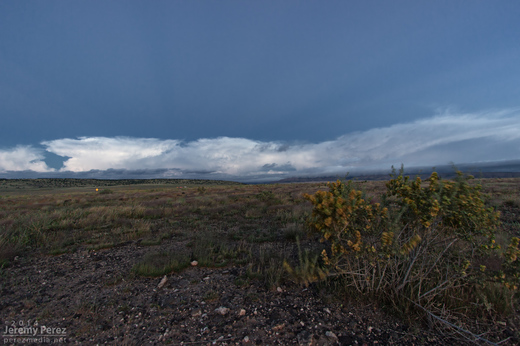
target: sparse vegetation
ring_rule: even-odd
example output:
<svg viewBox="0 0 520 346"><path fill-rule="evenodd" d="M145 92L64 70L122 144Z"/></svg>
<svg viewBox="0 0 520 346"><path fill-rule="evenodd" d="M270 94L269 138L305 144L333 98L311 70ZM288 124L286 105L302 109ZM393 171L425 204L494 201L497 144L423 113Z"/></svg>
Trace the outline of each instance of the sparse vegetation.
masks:
<svg viewBox="0 0 520 346"><path fill-rule="evenodd" d="M132 270L135 273L142 276L155 277L173 273L178 273L189 266L189 258L187 254L172 252L163 252L148 253L142 260L135 264Z"/></svg>
<svg viewBox="0 0 520 346"><path fill-rule="evenodd" d="M294 267L290 265L287 261L284 261L283 265L289 276L295 283L306 286L309 286L309 284L323 280L327 277L327 271L319 262L319 255L312 255L309 249L306 249L303 253L297 238L298 246L298 264Z"/></svg>
<svg viewBox="0 0 520 346"><path fill-rule="evenodd" d="M425 180L407 178L397 172L389 182L338 182L329 184L315 183L248 185L221 182L183 181L156 181L140 185L132 182L102 181L32 180L2 181L0 192L0 275L9 269L15 257L110 252L131 244L142 250L126 273L107 279L107 286L116 285L123 280L155 278L166 275L181 275L194 260L203 270L241 267L244 271L234 279L236 286L245 289L255 281L274 291L281 286L324 289L338 299L363 299L407 318L422 317L436 323L430 314L468 329L472 329L472 317L479 316L479 327L515 313L518 308L520 277L520 244L520 179L487 179L478 181L461 175L455 180L443 180L435 174ZM218 300L222 295L214 288L202 298L208 301Z"/></svg>

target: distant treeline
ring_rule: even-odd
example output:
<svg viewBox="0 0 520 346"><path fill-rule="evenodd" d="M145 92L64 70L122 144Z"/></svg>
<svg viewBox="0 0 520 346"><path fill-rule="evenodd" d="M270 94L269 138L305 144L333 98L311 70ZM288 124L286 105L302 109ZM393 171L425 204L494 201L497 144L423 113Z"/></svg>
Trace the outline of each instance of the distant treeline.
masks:
<svg viewBox="0 0 520 346"><path fill-rule="evenodd" d="M102 179L85 179L63 178L39 178L37 179L0 179L0 185L14 185L41 188L56 188L79 187L106 187L113 186L136 185L150 184L161 185L169 184L174 185L240 185L241 183L229 181L194 179L124 179L120 180Z"/></svg>

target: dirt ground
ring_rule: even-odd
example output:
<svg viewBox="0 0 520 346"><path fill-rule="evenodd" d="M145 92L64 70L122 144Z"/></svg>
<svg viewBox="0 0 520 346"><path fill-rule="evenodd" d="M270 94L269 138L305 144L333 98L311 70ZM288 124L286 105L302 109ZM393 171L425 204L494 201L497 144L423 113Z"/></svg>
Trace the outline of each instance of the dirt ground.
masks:
<svg viewBox="0 0 520 346"><path fill-rule="evenodd" d="M130 272L132 265L150 249L139 246L139 242L131 242L123 246L97 251L80 251L57 256L43 255L18 257L2 277L0 304L3 322L2 330L3 344L14 344L31 337L27 332L38 331L35 344L59 342L66 344L107 344L130 345L161 344L184 345L286 345L290 344L311 345L417 345L462 344L464 339L450 337L431 330L408 326L394 317L387 315L373 306L349 306L318 292L316 287L282 287L270 290L254 280L244 283L240 279L246 269L242 267L212 268L191 267L180 273L168 276L166 282L161 278L131 277ZM507 326L498 324L495 333L502 340L514 334ZM503 344L514 344L517 340L510 338ZM15 330L13 338L13 325L27 327Z"/></svg>

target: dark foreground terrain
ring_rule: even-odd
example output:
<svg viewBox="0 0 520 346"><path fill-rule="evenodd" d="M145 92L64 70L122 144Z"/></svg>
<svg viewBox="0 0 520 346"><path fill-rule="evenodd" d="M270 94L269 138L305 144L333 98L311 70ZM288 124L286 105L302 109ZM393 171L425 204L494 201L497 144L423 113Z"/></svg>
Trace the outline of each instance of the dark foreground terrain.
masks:
<svg viewBox="0 0 520 346"><path fill-rule="evenodd" d="M206 268L194 267L177 274L167 275L167 282L162 288L158 288L161 278L128 278L135 261L151 250L132 243L121 247L98 251L82 251L72 254L17 259L4 277L1 302L2 317L6 323L36 321L48 327L66 328L66 343L103 344L107 343L135 345L154 344L295 344L345 345L356 344L429 344L448 343L447 339L434 332L414 329L368 305L355 307L319 294L315 288L287 287L281 284L280 289L267 289L258 279L245 284L236 280L246 275L244 267Z"/></svg>
<svg viewBox="0 0 520 346"><path fill-rule="evenodd" d="M321 244L306 232L305 221L312 207L301 197L304 192L311 193L326 187L322 184L234 185L172 185L115 186L95 190L95 186L62 187L42 192L41 188L19 188L4 188L0 201L1 260L0 285L0 304L3 344L58 342L69 344L102 344L133 345L155 344L286 345L386 345L471 344L479 341L478 336L455 331L432 320L415 316L398 318L376 303L339 294L332 283L312 283L308 286L295 284L283 270L283 260L294 263L298 253L297 239L301 239L301 247L319 252ZM501 179L485 181L489 203L502 211L504 233L520 236L519 179ZM518 315L517 311L482 322L480 337L505 346L519 343ZM382 183L368 182L364 187L369 194L382 191Z"/></svg>

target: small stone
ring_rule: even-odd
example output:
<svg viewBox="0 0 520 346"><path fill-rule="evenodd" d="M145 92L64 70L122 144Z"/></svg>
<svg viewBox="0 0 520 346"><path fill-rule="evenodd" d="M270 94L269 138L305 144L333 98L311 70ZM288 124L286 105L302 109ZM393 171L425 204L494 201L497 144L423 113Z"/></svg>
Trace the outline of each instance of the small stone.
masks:
<svg viewBox="0 0 520 346"><path fill-rule="evenodd" d="M225 315L229 312L229 308L224 307L220 307L216 309L215 310L215 311L224 316Z"/></svg>
<svg viewBox="0 0 520 346"><path fill-rule="evenodd" d="M374 328L370 326L368 328L368 332L371 333Z"/></svg>
<svg viewBox="0 0 520 346"><path fill-rule="evenodd" d="M197 266L198 265L198 261L195 260L191 262L192 267L193 266Z"/></svg>
<svg viewBox="0 0 520 346"><path fill-rule="evenodd" d="M331 314L331 312L329 308L325 308L324 311L329 314Z"/></svg>
<svg viewBox="0 0 520 346"><path fill-rule="evenodd" d="M248 336L245 336L243 340L245 343L248 343L250 340Z"/></svg>
<svg viewBox="0 0 520 346"><path fill-rule="evenodd" d="M327 331L325 334L327 337L332 339L336 340L339 338L335 335L336 334L330 331Z"/></svg>
<svg viewBox="0 0 520 346"><path fill-rule="evenodd" d="M285 326L285 324L283 323L278 325L277 325L271 329L274 331L278 331L282 330Z"/></svg>
<svg viewBox="0 0 520 346"><path fill-rule="evenodd" d="M282 288L281 287L277 287L277 291L281 293L283 292Z"/></svg>
<svg viewBox="0 0 520 346"><path fill-rule="evenodd" d="M193 317L197 317L202 315L202 313L201 309L196 309L192 311L191 316Z"/></svg>
<svg viewBox="0 0 520 346"><path fill-rule="evenodd" d="M244 309L240 309L239 314L237 315L242 316L244 316L246 314L246 310Z"/></svg>
<svg viewBox="0 0 520 346"><path fill-rule="evenodd" d="M166 274L160 282L158 286L158 288L161 288L167 283L167 279L168 281Z"/></svg>

